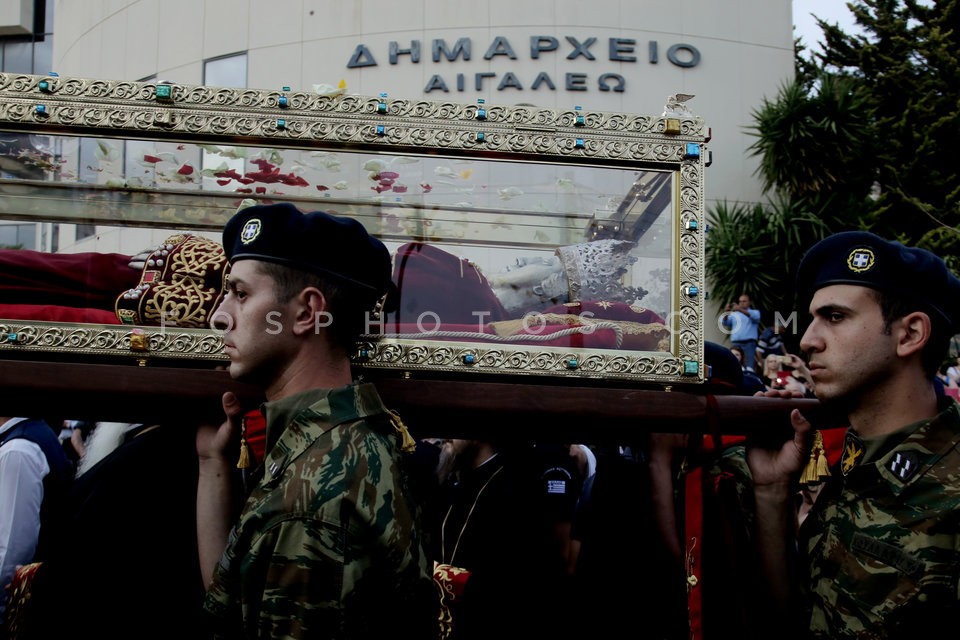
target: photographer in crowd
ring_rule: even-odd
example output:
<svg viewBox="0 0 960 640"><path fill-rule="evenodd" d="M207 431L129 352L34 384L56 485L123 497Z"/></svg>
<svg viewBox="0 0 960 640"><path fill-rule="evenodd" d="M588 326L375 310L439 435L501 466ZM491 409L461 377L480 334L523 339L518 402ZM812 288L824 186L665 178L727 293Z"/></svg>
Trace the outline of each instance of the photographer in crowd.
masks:
<svg viewBox="0 0 960 640"><path fill-rule="evenodd" d="M756 371L756 355L759 335L760 311L752 307L752 300L748 294L742 293L739 297L737 302L728 304L721 318L721 325L729 334L732 346L736 346L742 349L744 357L744 368L751 371Z"/></svg>

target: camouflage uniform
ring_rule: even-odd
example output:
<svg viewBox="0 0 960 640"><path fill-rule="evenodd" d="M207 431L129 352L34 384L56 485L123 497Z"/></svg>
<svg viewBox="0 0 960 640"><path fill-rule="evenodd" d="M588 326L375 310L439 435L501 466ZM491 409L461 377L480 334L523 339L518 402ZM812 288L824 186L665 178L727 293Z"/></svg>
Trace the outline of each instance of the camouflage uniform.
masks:
<svg viewBox="0 0 960 640"><path fill-rule="evenodd" d="M217 635L232 638L375 638L396 637L429 638L436 635L438 599L419 536L416 514L408 496L396 435L390 416L372 384L359 384L333 390L312 390L265 405L268 450L262 476L248 500L218 566L204 607L214 615Z"/></svg>
<svg viewBox="0 0 960 640"><path fill-rule="evenodd" d="M807 582L804 600L810 609L810 635L815 638L928 638L935 630L955 628L960 616L960 433L960 406L951 401L936 418L906 427L891 438L864 447L848 433L841 468L828 480L800 531L800 549L806 552Z"/></svg>

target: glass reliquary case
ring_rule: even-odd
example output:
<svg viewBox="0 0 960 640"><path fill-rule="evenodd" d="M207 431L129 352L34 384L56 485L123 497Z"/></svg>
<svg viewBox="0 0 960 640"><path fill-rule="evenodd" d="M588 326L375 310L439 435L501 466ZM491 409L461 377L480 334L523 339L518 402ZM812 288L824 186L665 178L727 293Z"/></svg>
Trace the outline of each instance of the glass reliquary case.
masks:
<svg viewBox="0 0 960 640"><path fill-rule="evenodd" d="M357 347L356 364L363 370L446 377L489 375L551 376L575 380L618 380L662 385L703 383L704 174L709 129L683 107L658 116L353 96L335 90L327 93L242 89L0 73L0 358L64 359L198 367L224 364L219 333L208 327L227 270L219 243L222 226L244 201L291 202L304 211L321 209L358 219L393 252L398 310L381 316Z"/></svg>

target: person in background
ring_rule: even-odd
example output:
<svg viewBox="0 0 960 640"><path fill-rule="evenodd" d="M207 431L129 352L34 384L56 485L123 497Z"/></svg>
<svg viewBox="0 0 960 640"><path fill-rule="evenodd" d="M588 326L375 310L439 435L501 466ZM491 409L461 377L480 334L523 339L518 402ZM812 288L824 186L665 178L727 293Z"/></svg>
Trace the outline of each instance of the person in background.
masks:
<svg viewBox="0 0 960 640"><path fill-rule="evenodd" d="M782 368L782 356L771 354L766 357L763 362L763 367L761 377L767 388L782 388L782 382L778 383L777 380Z"/></svg>
<svg viewBox="0 0 960 640"><path fill-rule="evenodd" d="M936 393L932 379L960 322L960 282L937 255L865 232L844 232L828 237L812 247L801 261L797 277L798 294L812 317L800 341L821 407L848 423L840 463L825 476L804 474L804 482L823 483L799 527L795 489L818 444L810 418L796 409L790 412L794 435L779 447L753 442L747 451L756 509L756 531L765 595L754 613L769 636L823 638L927 638L953 627L960 618L960 543L960 404Z"/></svg>
<svg viewBox="0 0 960 640"><path fill-rule="evenodd" d="M946 369L946 376L948 380L947 387L955 387L960 386L960 355L955 359L955 363Z"/></svg>
<svg viewBox="0 0 960 640"><path fill-rule="evenodd" d="M542 490L542 468L531 445L513 440L484 440L452 439L443 442L438 467L438 479L443 481L443 501L437 504L432 520L439 528L434 537L435 578L442 587L445 624L442 637L457 640L488 639L510 628L520 637L562 637L570 622L556 612L565 610L568 604L566 559L556 543L554 505L548 505Z"/></svg>
<svg viewBox="0 0 960 640"><path fill-rule="evenodd" d="M739 346L733 346L729 349L740 365L744 380L743 385L747 395L751 395L756 392L761 392L766 390L766 385L763 379L755 371L746 369L745 365L743 349Z"/></svg>
<svg viewBox="0 0 960 640"><path fill-rule="evenodd" d="M740 622L727 615L728 602L737 591L731 581L740 575L726 567L732 558L731 537L719 516L719 504L729 502L718 494L729 484L730 472L726 467L714 472L726 449L743 439L681 432L647 434L644 442L597 447L597 472L586 479L576 507L570 535L576 561L573 573L577 610L591 613L569 621L575 637L618 638L622 637L689 638L740 631ZM720 343L704 342L706 373L705 393L720 395L753 395L762 384L749 379L733 351ZM696 589L690 587L693 576L704 579ZM700 558L710 563L702 568Z"/></svg>
<svg viewBox="0 0 960 640"><path fill-rule="evenodd" d="M195 515L197 472L194 432L178 423L153 425L98 422L90 433L74 479L62 500L55 528L41 530L41 548L30 586L30 594L22 609L16 640L41 640L68 637L93 637L109 640L131 638L158 640L176 637L191 640L205 639L201 618L204 590L198 561Z"/></svg>
<svg viewBox="0 0 960 640"><path fill-rule="evenodd" d="M7 604L10 583L18 566L32 563L37 552L42 523L51 521L48 514L56 511L59 501L67 489L73 470L54 429L44 420L21 417L0 417L0 510L0 636L7 623Z"/></svg>
<svg viewBox="0 0 960 640"><path fill-rule="evenodd" d="M733 353L742 369L745 365L744 358L744 353L742 347L735 345L730 347L730 351Z"/></svg>
<svg viewBox="0 0 960 640"><path fill-rule="evenodd" d="M553 529L557 551L563 559L563 563L569 572L573 571L575 561L571 535L572 522L576 505L585 482L596 469L596 456L587 445L546 442L536 442L533 448L531 459L539 473L540 497L544 516Z"/></svg>
<svg viewBox="0 0 960 640"><path fill-rule="evenodd" d="M957 382L951 378L948 371L950 367L946 362L939 367L936 376L943 388L948 388L957 389Z"/></svg>
<svg viewBox="0 0 960 640"><path fill-rule="evenodd" d="M780 357L783 368L789 371L791 380L786 388L791 391L796 390L802 392L805 397L815 398L815 386L809 369L803 358L795 354L789 354ZM802 387L798 386L798 382Z"/></svg>
<svg viewBox="0 0 960 640"><path fill-rule="evenodd" d="M807 391L806 383L809 378L809 372L800 357L792 354L788 355L779 355L771 354L764 359L763 380L766 386L766 390L786 390L791 392L795 391L802 395L806 395ZM804 377L804 371L806 371L806 377Z"/></svg>
<svg viewBox="0 0 960 640"><path fill-rule="evenodd" d="M750 296L743 292L739 297L737 302L728 304L721 318L722 327L729 333L732 346L737 346L742 349L744 358L744 368L754 372L756 368L756 355L759 335L760 311L753 308Z"/></svg>
<svg viewBox="0 0 960 640"><path fill-rule="evenodd" d="M775 323L764 328L759 337L757 348L757 358L758 362L763 362L768 355L779 355L783 356L788 355L788 350L783 339L783 334L785 330L785 326L779 322Z"/></svg>
<svg viewBox="0 0 960 640"><path fill-rule="evenodd" d="M61 442L66 453L72 464L76 467L86 451L86 443L97 423L90 421L64 420L64 427L61 431L60 438Z"/></svg>
<svg viewBox="0 0 960 640"><path fill-rule="evenodd" d="M354 382L350 360L360 335L367 332L391 287L391 258L383 243L369 235L359 221L322 212L304 213L287 203L241 208L225 225L222 242L231 267L223 301L212 318L215 329L221 329L231 377L261 386L267 401L262 407L266 425L265 458L237 522L231 510L234 457L231 452L245 408L231 392L223 395L226 420L221 426L201 425L196 434L199 475L196 504L200 561L207 589L205 607L217 638L436 638L438 625L438 598L420 535L420 527L401 456L416 444L404 426L383 404L373 384Z"/></svg>

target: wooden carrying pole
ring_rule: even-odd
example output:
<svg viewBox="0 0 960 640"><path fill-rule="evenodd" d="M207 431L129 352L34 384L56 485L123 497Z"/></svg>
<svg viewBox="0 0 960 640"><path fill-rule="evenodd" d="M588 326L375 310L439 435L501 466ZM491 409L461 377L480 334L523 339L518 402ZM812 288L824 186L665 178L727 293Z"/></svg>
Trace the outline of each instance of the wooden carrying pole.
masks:
<svg viewBox="0 0 960 640"><path fill-rule="evenodd" d="M817 400L769 398L728 395L709 396L706 392L649 389L609 386L573 386L534 382L459 381L393 377L374 380L387 406L396 411L417 437L471 437L496 431L540 441L628 442L649 432L692 433L716 430L725 435L767 435L778 440L789 435L789 410L799 408L820 426L838 426L822 414ZM219 423L223 418L220 398L225 390L234 390L251 409L263 399L256 388L232 380L223 370L34 361L0 360L0 382L4 391L4 411L8 414L73 419L157 423L173 421L190 425L205 421Z"/></svg>

